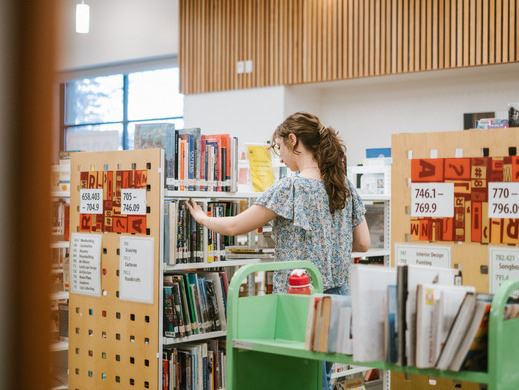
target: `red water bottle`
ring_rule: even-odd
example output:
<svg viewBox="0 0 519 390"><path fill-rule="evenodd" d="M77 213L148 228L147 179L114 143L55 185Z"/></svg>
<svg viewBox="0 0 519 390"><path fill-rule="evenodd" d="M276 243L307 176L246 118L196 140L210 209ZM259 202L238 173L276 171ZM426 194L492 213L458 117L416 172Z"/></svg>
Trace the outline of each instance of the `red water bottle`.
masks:
<svg viewBox="0 0 519 390"><path fill-rule="evenodd" d="M291 273L288 279L288 294L303 294L310 295L312 292L312 287L310 282L310 278L304 269L294 269Z"/></svg>

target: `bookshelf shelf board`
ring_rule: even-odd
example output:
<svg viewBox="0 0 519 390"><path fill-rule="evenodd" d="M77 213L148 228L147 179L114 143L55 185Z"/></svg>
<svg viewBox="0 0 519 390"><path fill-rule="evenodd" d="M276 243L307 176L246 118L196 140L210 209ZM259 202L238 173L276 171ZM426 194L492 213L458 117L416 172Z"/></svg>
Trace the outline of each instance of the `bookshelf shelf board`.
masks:
<svg viewBox="0 0 519 390"><path fill-rule="evenodd" d="M404 367L379 361L373 362L357 363L353 361L352 356L337 354L333 354L313 352L305 349L304 342L299 341L276 339L234 339L233 346L238 349L249 350L307 359L329 361L350 364L365 364L371 368L376 368L384 370L390 370L403 372L409 374L423 375L433 377L441 377L453 379L460 381L475 382L489 384L489 374L482 372L471 372L465 371L459 372L445 371L433 369L420 369L413 367Z"/></svg>
<svg viewBox="0 0 519 390"><path fill-rule="evenodd" d="M60 191L53 191L52 193L51 191L51 196L55 198L69 198L70 196L70 192Z"/></svg>
<svg viewBox="0 0 519 390"><path fill-rule="evenodd" d="M214 332L204 333L186 337L177 338L163 337L163 345L166 346L184 343L189 342L204 340L220 337L225 337L227 333L226 331L216 331Z"/></svg>
<svg viewBox="0 0 519 390"><path fill-rule="evenodd" d="M164 272L171 272L183 270L200 269L212 268L231 267L257 263L262 261L259 259L243 259L239 260L234 260L222 261L207 263L208 262L200 263L186 263L174 265L164 265Z"/></svg>
<svg viewBox="0 0 519 390"><path fill-rule="evenodd" d="M356 374L363 373L367 371L372 369L369 367L354 367L349 369L334 373L331 376L332 379L342 378L348 376L354 375Z"/></svg>
<svg viewBox="0 0 519 390"><path fill-rule="evenodd" d="M53 248L69 248L70 244L69 241L57 241L52 243L51 243L50 247Z"/></svg>
<svg viewBox="0 0 519 390"><path fill-rule="evenodd" d="M165 190L165 198L206 198L223 200L228 199L251 199L259 197L262 194L259 192L227 192L205 191L175 191Z"/></svg>
<svg viewBox="0 0 519 390"><path fill-rule="evenodd" d="M52 294L51 297L52 300L64 300L69 298L69 292L67 291L63 291L61 292L57 292Z"/></svg>
<svg viewBox="0 0 519 390"><path fill-rule="evenodd" d="M383 202L390 201L391 197L390 195L386 194L367 194L359 193L359 195L363 201L379 202Z"/></svg>
<svg viewBox="0 0 519 390"><path fill-rule="evenodd" d="M52 165L52 171L55 172L59 172L70 173L70 164L63 165L59 164L60 165L55 164L57 165Z"/></svg>
<svg viewBox="0 0 519 390"><path fill-rule="evenodd" d="M64 351L68 350L68 342L66 341L59 341L61 342L52 343L50 347L52 352Z"/></svg>
<svg viewBox="0 0 519 390"><path fill-rule="evenodd" d="M360 258L366 257L387 256L391 255L390 254L390 250L388 249L371 249L366 252L352 252L352 257L362 257Z"/></svg>

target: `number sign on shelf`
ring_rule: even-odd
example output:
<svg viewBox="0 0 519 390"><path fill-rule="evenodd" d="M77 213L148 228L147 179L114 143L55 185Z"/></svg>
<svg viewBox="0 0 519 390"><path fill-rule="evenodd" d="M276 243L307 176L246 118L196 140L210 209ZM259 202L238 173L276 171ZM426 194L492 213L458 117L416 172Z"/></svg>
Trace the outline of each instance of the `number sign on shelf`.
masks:
<svg viewBox="0 0 519 390"><path fill-rule="evenodd" d="M80 214L103 214L103 189L80 189Z"/></svg>
<svg viewBox="0 0 519 390"><path fill-rule="evenodd" d="M452 217L454 214L454 183L412 183L411 188L411 216L416 217Z"/></svg>
<svg viewBox="0 0 519 390"><path fill-rule="evenodd" d="M488 214L489 218L519 218L519 183L503 182L489 182L488 196L489 200Z"/></svg>
<svg viewBox="0 0 519 390"><path fill-rule="evenodd" d="M146 189L121 189L121 214L128 215L146 215Z"/></svg>

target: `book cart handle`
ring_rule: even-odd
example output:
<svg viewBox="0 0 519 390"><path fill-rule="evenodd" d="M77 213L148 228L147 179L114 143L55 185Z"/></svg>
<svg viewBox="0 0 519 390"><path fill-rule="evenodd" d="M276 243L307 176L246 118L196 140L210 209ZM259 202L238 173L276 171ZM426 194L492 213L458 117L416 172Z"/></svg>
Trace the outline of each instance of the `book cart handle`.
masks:
<svg viewBox="0 0 519 390"><path fill-rule="evenodd" d="M238 303L240 286L245 279L251 274L258 272L269 271L275 271L295 269L306 269L309 273L315 293L322 293L323 289L323 284L321 275L316 266L309 261L297 261L272 262L251 264L241 267L233 276L228 289L227 300L227 338L226 342L227 348L227 385L230 390L235 390L232 375L234 360L233 344L232 344L238 324Z"/></svg>
<svg viewBox="0 0 519 390"><path fill-rule="evenodd" d="M300 268L305 269L309 272L314 290L317 293L322 293L323 289L322 277L321 277L320 273L315 265L309 261L302 260L294 261L271 262L251 264L243 266L234 274L228 289L228 300L238 299L240 286L245 279L252 273L267 271L278 271L283 270L298 269Z"/></svg>
<svg viewBox="0 0 519 390"><path fill-rule="evenodd" d="M514 324L511 326L506 323L509 321L517 322L519 319L507 320L504 319L504 310L509 298L515 291L519 291L519 280L511 280L503 283L495 294L491 306L488 341L488 375L498 383L497 388L510 388L511 381L516 384L519 382L519 370L515 369L514 372L510 372L509 367L504 367L511 364L519 368L517 364L517 357L518 351L514 348L512 340L516 340L519 327Z"/></svg>

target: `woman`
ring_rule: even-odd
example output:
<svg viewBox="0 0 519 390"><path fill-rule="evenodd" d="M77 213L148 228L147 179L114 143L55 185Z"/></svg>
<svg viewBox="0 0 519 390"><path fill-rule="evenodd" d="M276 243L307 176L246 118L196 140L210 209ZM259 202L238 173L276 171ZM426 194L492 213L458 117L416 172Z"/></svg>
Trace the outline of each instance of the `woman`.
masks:
<svg viewBox="0 0 519 390"><path fill-rule="evenodd" d="M348 282L352 251L367 251L370 244L368 227L364 217L365 209L358 195L346 178L346 164L345 147L335 130L323 126L317 116L307 113L299 112L290 116L277 128L272 137L272 146L290 170L298 172L298 175L284 178L276 183L256 200L255 204L237 216L216 218L207 216L195 202L189 202L188 207L195 220L209 229L225 235L236 235L246 233L264 225L274 219L273 230L276 246L276 261L310 260L317 266L323 278L325 293L332 294L346 294L348 290ZM275 272L273 283L275 292L286 292L288 272ZM326 373L323 377L323 389L330 389L329 380L331 364L326 363Z"/></svg>

